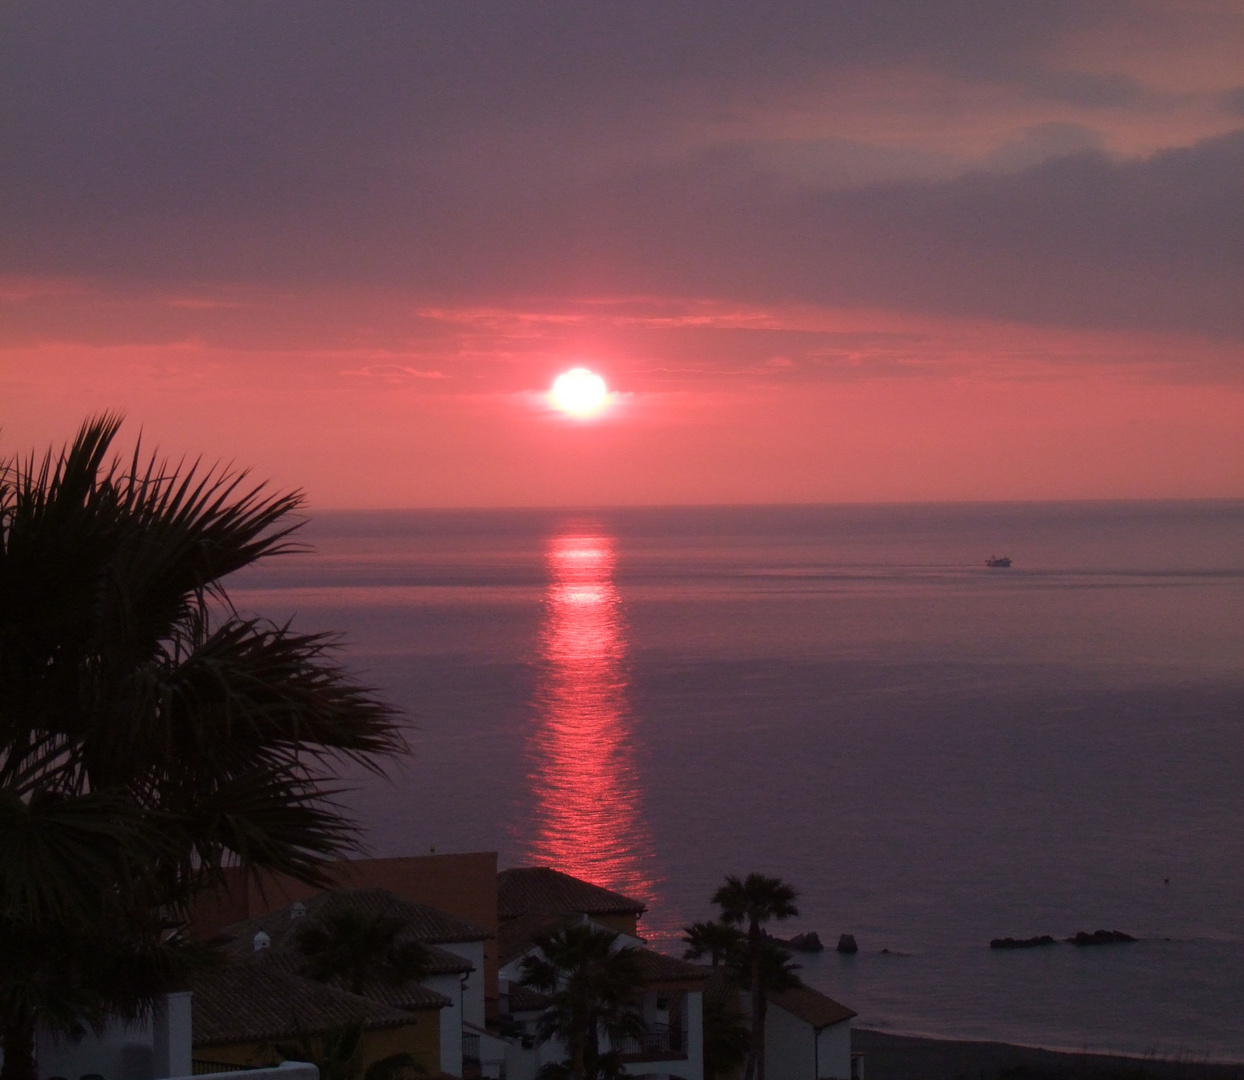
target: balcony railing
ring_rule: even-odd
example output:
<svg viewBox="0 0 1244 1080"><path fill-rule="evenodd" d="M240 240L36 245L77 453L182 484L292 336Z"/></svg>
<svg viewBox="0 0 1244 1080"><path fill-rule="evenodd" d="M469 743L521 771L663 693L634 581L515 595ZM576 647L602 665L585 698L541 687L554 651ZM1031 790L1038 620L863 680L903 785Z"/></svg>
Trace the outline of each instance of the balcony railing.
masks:
<svg viewBox="0 0 1244 1080"><path fill-rule="evenodd" d="M639 1038L628 1038L621 1040L618 1049L623 1058L639 1060L649 1060L667 1057L679 1057L685 1055L681 1029L660 1023L649 1023Z"/></svg>
<svg viewBox="0 0 1244 1080"><path fill-rule="evenodd" d="M464 1033L462 1037L462 1054L464 1066L468 1064L479 1066L481 1060L480 1054L481 1048L480 1035L471 1033Z"/></svg>

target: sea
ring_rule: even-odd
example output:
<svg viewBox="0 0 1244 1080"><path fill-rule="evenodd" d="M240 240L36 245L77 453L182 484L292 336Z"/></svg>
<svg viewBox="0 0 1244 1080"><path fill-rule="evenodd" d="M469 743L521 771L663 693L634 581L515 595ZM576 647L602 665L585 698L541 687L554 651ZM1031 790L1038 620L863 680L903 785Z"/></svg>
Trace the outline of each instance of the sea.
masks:
<svg viewBox="0 0 1244 1080"><path fill-rule="evenodd" d="M235 577L230 594L239 609L339 637L339 662L402 711L411 753L382 779L347 770L345 799L373 856L495 849L503 866L551 865L646 901L643 928L655 947L678 954L682 925L714 915L710 897L726 876L762 871L797 887L799 915L771 929L782 937L814 929L829 948L799 957L802 978L858 1012L857 1025L899 1033L1203 1061L1244 1061L1244 501L566 509L313 513L300 536L308 548ZM1127 932L1137 943L1078 947L1061 940L1097 928ZM991 938L1049 934L1060 943L1030 950L990 950ZM834 951L842 933L855 935L856 955ZM986 566L992 555L1010 557L1010 568Z"/></svg>

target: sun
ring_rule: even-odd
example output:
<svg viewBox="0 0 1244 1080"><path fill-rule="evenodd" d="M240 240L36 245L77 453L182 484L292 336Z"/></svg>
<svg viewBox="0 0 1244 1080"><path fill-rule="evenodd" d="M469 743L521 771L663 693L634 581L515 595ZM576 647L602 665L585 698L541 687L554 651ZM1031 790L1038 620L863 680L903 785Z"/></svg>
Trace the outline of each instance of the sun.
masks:
<svg viewBox="0 0 1244 1080"><path fill-rule="evenodd" d="M580 366L563 373L555 379L550 392L550 403L558 410L575 417L590 417L600 412L607 404L607 388L604 378Z"/></svg>

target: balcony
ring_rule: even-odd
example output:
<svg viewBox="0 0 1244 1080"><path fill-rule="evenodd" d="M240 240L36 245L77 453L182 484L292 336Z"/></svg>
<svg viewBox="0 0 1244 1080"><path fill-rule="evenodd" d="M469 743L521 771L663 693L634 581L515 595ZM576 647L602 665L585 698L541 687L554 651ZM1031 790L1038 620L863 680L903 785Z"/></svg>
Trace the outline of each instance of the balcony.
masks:
<svg viewBox="0 0 1244 1080"><path fill-rule="evenodd" d="M628 1062L684 1059L686 1055L681 1028L659 1023L649 1023L639 1038L628 1038L621 1041L618 1048L623 1060Z"/></svg>

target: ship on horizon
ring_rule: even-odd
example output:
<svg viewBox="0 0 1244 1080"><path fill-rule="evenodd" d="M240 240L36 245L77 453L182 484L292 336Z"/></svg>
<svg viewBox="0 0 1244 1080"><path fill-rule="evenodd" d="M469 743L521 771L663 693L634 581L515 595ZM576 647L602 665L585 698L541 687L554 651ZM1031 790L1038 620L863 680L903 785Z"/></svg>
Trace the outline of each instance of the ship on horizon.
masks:
<svg viewBox="0 0 1244 1080"><path fill-rule="evenodd" d="M1012 564L1012 559L1008 556L999 556L993 555L986 560L986 566L992 568L1009 568Z"/></svg>

